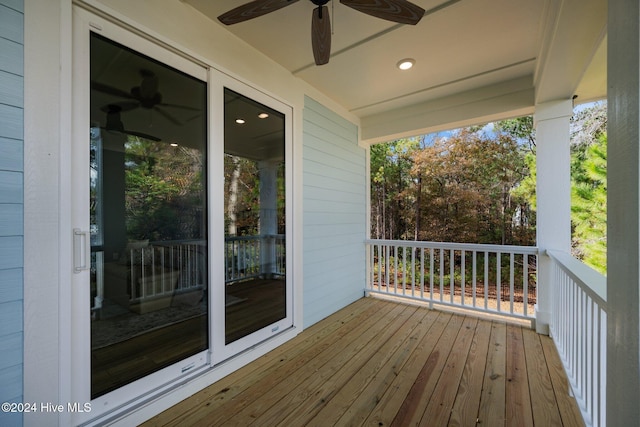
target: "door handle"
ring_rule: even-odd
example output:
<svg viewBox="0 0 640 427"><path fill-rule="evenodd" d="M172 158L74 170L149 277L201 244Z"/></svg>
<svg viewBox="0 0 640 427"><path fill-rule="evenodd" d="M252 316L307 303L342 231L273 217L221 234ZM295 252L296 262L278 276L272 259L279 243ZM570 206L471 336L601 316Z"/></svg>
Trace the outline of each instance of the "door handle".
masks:
<svg viewBox="0 0 640 427"><path fill-rule="evenodd" d="M90 254L90 246L88 245L89 233L88 231L82 231L76 227L73 231L74 271L74 273L79 273L86 270L89 270Z"/></svg>

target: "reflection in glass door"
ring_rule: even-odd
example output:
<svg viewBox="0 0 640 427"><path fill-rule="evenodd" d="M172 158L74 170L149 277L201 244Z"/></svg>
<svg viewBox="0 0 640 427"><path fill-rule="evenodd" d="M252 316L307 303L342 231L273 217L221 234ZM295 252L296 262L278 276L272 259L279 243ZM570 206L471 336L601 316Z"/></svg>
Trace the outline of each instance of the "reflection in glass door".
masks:
<svg viewBox="0 0 640 427"><path fill-rule="evenodd" d="M91 308L91 397L95 398L173 364L208 348L208 253L206 165L207 161L207 90L206 83L98 35L92 34L90 48L90 173L91 299L87 302Z"/></svg>
<svg viewBox="0 0 640 427"><path fill-rule="evenodd" d="M224 96L225 106L224 159L225 261L225 344L229 345L262 330L267 330L268 334L276 333L280 326L272 326L288 316L287 311L285 209L285 115L225 87Z"/></svg>

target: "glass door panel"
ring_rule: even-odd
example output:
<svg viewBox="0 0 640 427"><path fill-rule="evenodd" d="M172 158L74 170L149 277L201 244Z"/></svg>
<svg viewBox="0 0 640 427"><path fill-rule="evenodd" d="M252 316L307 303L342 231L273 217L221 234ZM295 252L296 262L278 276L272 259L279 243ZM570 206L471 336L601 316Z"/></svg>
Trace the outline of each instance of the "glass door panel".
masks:
<svg viewBox="0 0 640 427"><path fill-rule="evenodd" d="M100 396L209 348L207 190L207 84L202 81L96 34L92 34L90 44L90 183L91 297L89 302L91 318L91 398Z"/></svg>
<svg viewBox="0 0 640 427"><path fill-rule="evenodd" d="M244 339L259 331L267 330L265 337L278 331L279 327L274 325L288 316L286 268L285 157L285 115L225 87L224 94L224 182L225 254L224 258L225 282L225 319L224 344L228 345ZM261 337L247 342L260 341Z"/></svg>

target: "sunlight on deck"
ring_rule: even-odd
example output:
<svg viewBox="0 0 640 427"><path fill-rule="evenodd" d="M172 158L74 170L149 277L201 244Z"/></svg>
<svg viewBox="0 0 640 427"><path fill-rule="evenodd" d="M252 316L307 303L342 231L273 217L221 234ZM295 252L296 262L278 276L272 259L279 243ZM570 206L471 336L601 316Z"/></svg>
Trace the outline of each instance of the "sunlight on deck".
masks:
<svg viewBox="0 0 640 427"><path fill-rule="evenodd" d="M574 400L569 395L567 379L551 339L520 326L369 298L363 298L311 327L289 342L148 421L145 426L186 425L219 426L225 425L290 426L374 425L483 426L513 425L574 426L584 425Z"/></svg>

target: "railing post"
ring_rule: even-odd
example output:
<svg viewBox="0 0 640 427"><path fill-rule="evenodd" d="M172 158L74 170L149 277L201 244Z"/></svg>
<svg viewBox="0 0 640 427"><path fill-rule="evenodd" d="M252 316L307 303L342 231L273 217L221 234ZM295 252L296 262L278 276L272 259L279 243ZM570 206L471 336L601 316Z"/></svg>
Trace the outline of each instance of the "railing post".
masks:
<svg viewBox="0 0 640 427"><path fill-rule="evenodd" d="M570 134L569 121L573 111L572 99L537 104L535 113L537 173L537 244L541 253L549 249L570 252L571 237L570 208L571 199L570 186ZM538 274L537 299L535 308L536 320L536 332L548 335L553 295L553 279L551 269L551 259L542 255L539 259Z"/></svg>

